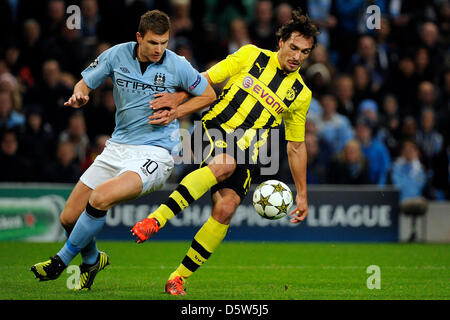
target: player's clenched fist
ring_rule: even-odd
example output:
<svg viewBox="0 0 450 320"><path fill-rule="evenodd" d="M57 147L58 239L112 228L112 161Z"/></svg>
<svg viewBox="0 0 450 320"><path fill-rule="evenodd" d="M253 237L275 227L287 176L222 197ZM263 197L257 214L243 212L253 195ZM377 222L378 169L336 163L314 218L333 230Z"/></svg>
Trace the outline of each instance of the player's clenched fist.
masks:
<svg viewBox="0 0 450 320"><path fill-rule="evenodd" d="M78 108L86 104L89 100L89 96L81 93L74 93L69 99L68 101L64 103L64 106L70 106L76 108Z"/></svg>

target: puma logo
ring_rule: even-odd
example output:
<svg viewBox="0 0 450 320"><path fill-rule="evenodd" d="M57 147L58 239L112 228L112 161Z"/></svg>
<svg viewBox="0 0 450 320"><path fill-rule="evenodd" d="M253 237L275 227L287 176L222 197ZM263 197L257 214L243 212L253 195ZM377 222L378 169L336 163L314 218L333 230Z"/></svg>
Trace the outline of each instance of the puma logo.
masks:
<svg viewBox="0 0 450 320"><path fill-rule="evenodd" d="M257 61L255 64L258 68L259 69L259 73L263 73L262 72L265 68L266 67L261 67L259 63Z"/></svg>

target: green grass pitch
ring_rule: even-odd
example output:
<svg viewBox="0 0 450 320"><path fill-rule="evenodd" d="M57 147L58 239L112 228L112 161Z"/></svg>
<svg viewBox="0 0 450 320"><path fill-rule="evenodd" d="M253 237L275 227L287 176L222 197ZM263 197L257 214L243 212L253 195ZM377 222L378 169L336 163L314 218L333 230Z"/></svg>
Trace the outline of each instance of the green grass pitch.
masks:
<svg viewBox="0 0 450 320"><path fill-rule="evenodd" d="M187 281L187 297L172 297L163 292L168 275L178 266L189 246L189 242L149 242L139 245L131 242L99 242L98 247L109 254L112 264L99 273L91 290L83 292L72 292L66 285L72 275L65 271L58 280L39 282L29 270L34 263L46 260L57 252L63 243L0 242L0 300L51 300L55 299L86 300L144 299L157 300L305 300L309 299L322 300L360 299L365 300L383 300L450 299L450 244L377 244L264 242L224 242L204 265ZM380 289L368 289L366 280L375 274L366 270L371 264L379 267ZM77 266L81 261L78 256L72 263Z"/></svg>

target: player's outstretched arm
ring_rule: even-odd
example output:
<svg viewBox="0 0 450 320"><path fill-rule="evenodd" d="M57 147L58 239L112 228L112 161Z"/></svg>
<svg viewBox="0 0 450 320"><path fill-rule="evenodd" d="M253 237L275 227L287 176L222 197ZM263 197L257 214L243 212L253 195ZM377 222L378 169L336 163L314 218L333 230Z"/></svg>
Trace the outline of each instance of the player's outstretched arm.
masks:
<svg viewBox="0 0 450 320"><path fill-rule="evenodd" d="M158 93L154 94L154 99L149 102L150 108L154 110L155 112L162 109L170 111L170 110L174 109L184 102L184 101L190 97L188 93L184 91L179 91L172 93L166 92Z"/></svg>
<svg viewBox="0 0 450 320"><path fill-rule="evenodd" d="M209 83L208 83L206 88L202 95L197 96L193 97L177 107L170 110L165 110L161 109L153 114L149 118L149 123L152 124L163 125L167 125L175 119L177 119L186 115L200 110L214 102L216 98L216 95L214 90Z"/></svg>
<svg viewBox="0 0 450 320"><path fill-rule="evenodd" d="M154 99L149 102L150 108L154 110L155 112L162 109L170 111L170 110L174 109L180 105L189 98L192 96L184 91L177 91L173 93L163 92L154 94ZM212 82L207 72L202 72L201 75L207 80L210 85L212 85Z"/></svg>
<svg viewBox="0 0 450 320"><path fill-rule="evenodd" d="M177 91L173 93L167 92L163 92L155 93L152 97L156 98L149 102L150 106L155 112L162 109L170 111L170 110L174 109L184 102L187 99L191 97L191 95L185 91ZM210 77L206 71L200 73L208 82L211 86L213 84Z"/></svg>
<svg viewBox="0 0 450 320"><path fill-rule="evenodd" d="M300 142L288 141L287 146L287 151L289 164L292 176L295 183L297 193L296 197L296 201L297 207L289 214L293 217L289 222L295 223L299 223L303 221L308 214L307 190L306 185L306 174L307 156L306 147L304 142Z"/></svg>
<svg viewBox="0 0 450 320"><path fill-rule="evenodd" d="M64 103L64 106L70 106L74 108L78 108L86 104L89 100L89 94L91 90L87 85L84 80L85 79L81 79L74 87L74 90L72 95L69 99L69 100Z"/></svg>

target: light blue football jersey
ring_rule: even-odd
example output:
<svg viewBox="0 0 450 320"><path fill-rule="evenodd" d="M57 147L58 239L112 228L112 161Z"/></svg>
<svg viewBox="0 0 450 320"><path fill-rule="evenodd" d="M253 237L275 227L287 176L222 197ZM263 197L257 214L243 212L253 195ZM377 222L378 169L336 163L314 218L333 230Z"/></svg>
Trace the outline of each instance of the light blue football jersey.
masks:
<svg viewBox="0 0 450 320"><path fill-rule="evenodd" d="M170 151L177 150L176 146L180 143L179 124L176 119L167 126L157 125L150 125L148 117L154 112L149 106L149 102L154 99L154 94L161 92L173 92L178 89L182 89L195 96L202 94L207 86L207 80L184 58L167 49L159 62L150 64L142 75L139 61L136 54L137 42L130 42L116 45L105 51L81 73L84 80L89 88L95 89L109 76L113 82L113 91L116 108L115 120L116 124L115 129L110 140L113 142L132 145L150 145L162 147Z"/></svg>

